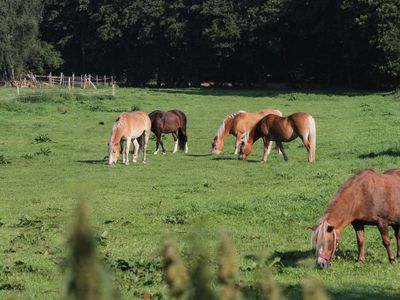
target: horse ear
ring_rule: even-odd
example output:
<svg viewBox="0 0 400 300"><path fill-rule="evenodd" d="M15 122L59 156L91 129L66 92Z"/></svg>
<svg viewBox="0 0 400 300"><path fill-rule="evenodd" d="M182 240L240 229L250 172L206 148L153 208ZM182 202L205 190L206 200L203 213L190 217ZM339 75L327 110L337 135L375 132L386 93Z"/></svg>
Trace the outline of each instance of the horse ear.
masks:
<svg viewBox="0 0 400 300"><path fill-rule="evenodd" d="M306 228L309 229L313 231L315 231L316 230L318 226L316 225L312 225L314 226L310 226Z"/></svg>

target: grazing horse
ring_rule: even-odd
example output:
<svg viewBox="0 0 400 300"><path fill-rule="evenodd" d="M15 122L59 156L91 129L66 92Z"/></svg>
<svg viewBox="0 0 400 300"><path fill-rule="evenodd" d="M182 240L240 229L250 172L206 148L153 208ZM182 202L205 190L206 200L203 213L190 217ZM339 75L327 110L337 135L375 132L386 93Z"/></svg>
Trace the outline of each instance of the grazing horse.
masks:
<svg viewBox="0 0 400 300"><path fill-rule="evenodd" d="M176 153L179 145L179 149L184 150L186 154L188 152L187 139L186 127L187 123L186 115L180 110L174 109L166 112L157 110L148 114L151 120L151 131L155 134L156 138L156 149L154 153L156 155L159 151L159 146L160 144L164 155L166 153L161 137L161 133L171 133L175 142L173 153Z"/></svg>
<svg viewBox="0 0 400 300"><path fill-rule="evenodd" d="M397 257L400 257L400 169L392 169L380 174L370 168L359 173L346 181L331 200L327 209L323 217L319 220L318 224L310 228L313 230L312 239L316 252L317 264L322 268L328 267L333 259L340 243L340 234L347 225L352 225L356 233L358 248L358 261L365 262L364 236L364 225L376 225L381 235L383 244L386 249L390 263L395 262L395 257L390 247L390 241L388 231L388 226L391 226L394 230L397 243Z"/></svg>
<svg viewBox="0 0 400 300"><path fill-rule="evenodd" d="M108 146L109 146L109 165L114 164L117 162L120 150L119 147L121 140L125 141L125 145L123 153L123 161L127 166L129 163L128 153L132 139L135 147L135 150L133 156L133 162L137 161L139 146L137 139L141 138L143 142L143 164L146 160L146 155L147 145L151 128L151 120L145 112L138 111L130 113L124 112L120 114L112 128L112 132Z"/></svg>
<svg viewBox="0 0 400 300"><path fill-rule="evenodd" d="M285 162L288 158L284 151L282 142L289 142L299 137L300 137L308 153L308 161L312 163L315 159L316 141L316 127L314 118L310 115L302 112L298 112L286 117L282 117L272 114L268 115L263 118L248 132L244 136L241 142L240 147L239 159L244 160L249 156L252 150L252 145L260 138L262 138L264 143L264 149L263 162L266 162L269 154L271 141L275 141L283 155Z"/></svg>
<svg viewBox="0 0 400 300"><path fill-rule="evenodd" d="M224 147L224 140L230 133L236 137L235 150L234 155L238 154L239 147L241 138L242 138L245 132L250 130L260 119L267 115L272 114L282 116L282 114L279 110L271 109L264 109L254 113L250 113L243 111L239 111L232 114L226 117L218 129L214 138L212 142L212 154L218 155L222 151Z"/></svg>

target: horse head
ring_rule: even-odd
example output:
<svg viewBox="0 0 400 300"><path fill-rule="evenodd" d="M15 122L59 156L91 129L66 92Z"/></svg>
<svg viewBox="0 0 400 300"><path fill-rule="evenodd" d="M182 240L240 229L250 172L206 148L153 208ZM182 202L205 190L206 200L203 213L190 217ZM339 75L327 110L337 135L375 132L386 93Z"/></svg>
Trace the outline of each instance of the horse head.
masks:
<svg viewBox="0 0 400 300"><path fill-rule="evenodd" d="M249 132L246 132L242 138L240 143L239 150L239 160L246 160L246 159L251 153L252 149L252 145L249 141Z"/></svg>
<svg viewBox="0 0 400 300"><path fill-rule="evenodd" d="M224 148L224 143L223 139L219 138L217 137L219 136L215 136L212 141L212 143L211 147L212 147L211 151L213 155L217 155L221 153L221 152Z"/></svg>
<svg viewBox="0 0 400 300"><path fill-rule="evenodd" d="M119 143L110 142L108 145L109 159L108 163L109 165L116 164L117 161L119 156L120 151L119 150Z"/></svg>
<svg viewBox="0 0 400 300"><path fill-rule="evenodd" d="M331 263L334 258L339 246L340 241L339 236L335 228L325 220L318 225L309 228L313 230L312 237L313 246L315 247L316 253L317 264L318 264L320 268L325 268L329 267Z"/></svg>

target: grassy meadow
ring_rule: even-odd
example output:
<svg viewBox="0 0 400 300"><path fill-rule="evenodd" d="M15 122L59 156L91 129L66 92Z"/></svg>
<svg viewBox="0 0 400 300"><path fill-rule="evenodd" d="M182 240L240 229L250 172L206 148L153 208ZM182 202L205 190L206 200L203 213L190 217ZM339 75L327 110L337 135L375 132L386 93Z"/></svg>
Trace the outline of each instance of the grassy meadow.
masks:
<svg viewBox="0 0 400 300"><path fill-rule="evenodd" d="M400 95L393 93L331 92L304 92L248 90L176 89L117 89L115 98L108 89L88 90L22 90L19 99L15 95L15 89L2 88L0 94L0 298L27 299L58 299L65 293L68 272L65 268L73 214L79 200L84 199L91 209L91 222L97 235L99 256L103 258L123 299L141 298L144 293L152 293L157 299L168 299L168 292L162 277L160 251L164 238L171 237L177 240L184 259L190 261L193 240L208 252L211 273L215 273L217 248L221 229L227 228L234 243L240 260L240 279L244 293L250 298L258 298L257 283L262 277L265 266L269 266L286 299L300 299L303 281L310 276L318 277L332 299L400 298L400 264L390 265L376 227L366 227L367 263L356 264L357 252L355 234L351 226L344 230L338 255L331 268L322 271L316 268L307 227L313 225L324 212L331 197L345 180L362 169L371 168L381 171L400 166ZM238 110L255 111L268 107L279 109L285 116L301 110L315 116L317 127L316 163L308 163L306 151L298 139L286 145L287 163L273 151L265 164L260 163L263 149L261 141L257 142L248 161L240 161L233 155L234 141L232 136L226 140L224 152L216 157L210 156L211 140L222 121L228 114ZM147 112L177 108L187 113L188 122L189 154L172 154L173 142L171 134L164 137L167 154L153 155L155 140L149 142L147 163L106 165L107 145L113 123L120 112L139 109ZM391 231L392 249L396 245Z"/></svg>

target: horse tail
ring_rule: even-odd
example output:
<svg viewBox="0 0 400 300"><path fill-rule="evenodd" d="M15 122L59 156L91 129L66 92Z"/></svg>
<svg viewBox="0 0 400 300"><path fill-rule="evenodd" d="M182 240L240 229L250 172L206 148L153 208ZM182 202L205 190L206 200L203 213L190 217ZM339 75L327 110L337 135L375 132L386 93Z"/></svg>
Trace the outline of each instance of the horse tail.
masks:
<svg viewBox="0 0 400 300"><path fill-rule="evenodd" d="M312 162L315 160L316 142L316 127L315 120L311 115L309 118L309 126L310 126L309 130L309 134L308 138L310 145L310 151L311 155L310 158L310 162Z"/></svg>
<svg viewBox="0 0 400 300"><path fill-rule="evenodd" d="M180 126L178 129L178 146L180 150L186 150L187 136L186 130L187 120L186 115L181 111L176 109L171 111L177 115L180 121Z"/></svg>

